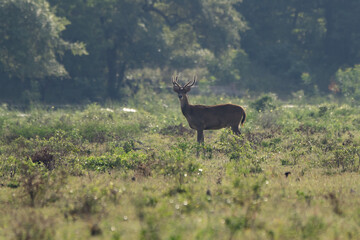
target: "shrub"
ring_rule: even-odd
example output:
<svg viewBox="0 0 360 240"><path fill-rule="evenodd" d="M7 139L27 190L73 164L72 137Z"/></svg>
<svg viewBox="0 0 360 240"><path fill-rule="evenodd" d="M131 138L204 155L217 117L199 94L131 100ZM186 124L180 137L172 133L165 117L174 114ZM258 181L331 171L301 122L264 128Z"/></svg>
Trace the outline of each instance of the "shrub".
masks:
<svg viewBox="0 0 360 240"><path fill-rule="evenodd" d="M325 229L325 225L323 221L320 217L316 216L311 216L301 227L301 231L302 239L320 239L320 235Z"/></svg>
<svg viewBox="0 0 360 240"><path fill-rule="evenodd" d="M194 160L190 153L191 147L187 142L180 142L177 146L173 146L170 151L162 152L159 158L158 168L160 168L160 173L166 176L171 176L175 178L178 185L181 189L182 184L183 184L186 177L199 172L199 169L202 169L201 165Z"/></svg>
<svg viewBox="0 0 360 240"><path fill-rule="evenodd" d="M2 159L0 161L0 172L2 175L2 177L8 177L13 178L18 171L19 165L19 159L13 156L9 156L8 158Z"/></svg>
<svg viewBox="0 0 360 240"><path fill-rule="evenodd" d="M69 215L75 217L75 216L86 217L103 211L104 207L102 202L104 195L100 190L95 184L91 184L86 186L83 186L75 191L72 191L70 196L67 200L66 208L64 210L65 217Z"/></svg>
<svg viewBox="0 0 360 240"><path fill-rule="evenodd" d="M55 234L54 221L51 217L46 217L40 213L33 210L28 211L18 211L14 213L12 218L11 225L12 235L10 239L19 240L48 240L55 239Z"/></svg>
<svg viewBox="0 0 360 240"><path fill-rule="evenodd" d="M21 186L22 186L30 199L30 204L31 206L35 206L36 201L39 197L41 199L45 194L46 191L49 184L49 175L45 168L42 166L38 166L30 160L26 160L21 163L20 168L20 175L21 173L20 180Z"/></svg>
<svg viewBox="0 0 360 240"><path fill-rule="evenodd" d="M277 98L275 94L265 94L257 99L257 100L251 103L250 106L259 112L267 110L274 110L276 107L276 98Z"/></svg>
<svg viewBox="0 0 360 240"><path fill-rule="evenodd" d="M35 163L41 163L49 170L53 170L55 167L55 162L54 155L50 153L48 148L46 147L43 148L36 152L32 155L31 156L31 160Z"/></svg>
<svg viewBox="0 0 360 240"><path fill-rule="evenodd" d="M259 159L256 156L256 151L251 145L249 141L245 139L243 135L238 136L231 133L230 130L226 130L221 133L219 144L221 148L226 154L229 158L230 162L227 167L229 171L243 174L250 173L258 173L262 172L262 168L261 168Z"/></svg>
<svg viewBox="0 0 360 240"><path fill-rule="evenodd" d="M157 203L157 199L152 196L144 196L141 194L132 201L136 210L136 214L141 224L141 229L139 239L144 240L154 240L161 239L160 230L161 228L159 223L160 219L159 215L155 209Z"/></svg>
<svg viewBox="0 0 360 240"><path fill-rule="evenodd" d="M334 149L333 154L333 156L326 160L323 160L323 164L325 167L332 168L336 168L340 169L340 167L342 171L357 172L359 171L360 165L360 148L355 146L338 146Z"/></svg>
<svg viewBox="0 0 360 240"><path fill-rule="evenodd" d="M225 223L226 227L230 230L230 239L233 239L234 235L239 231L247 229L256 227L257 223L257 216L261 209L262 197L262 190L263 186L266 181L265 178L254 179L252 178L248 179L241 177L236 177L233 182L233 188L234 192L233 197L233 202L240 206L236 209L242 209L234 215L225 218Z"/></svg>
<svg viewBox="0 0 360 240"><path fill-rule="evenodd" d="M360 99L360 65L355 65L355 67L353 68L348 68L344 70L339 69L337 73L336 74L336 79L340 84L340 89L343 95L349 100L354 103L358 102Z"/></svg>
<svg viewBox="0 0 360 240"><path fill-rule="evenodd" d="M19 178L20 185L24 190L30 202L30 206L42 205L49 201L53 201L57 200L57 194L61 187L64 185L67 178L67 175L65 171L49 172L46 168L42 163L38 164L33 162L29 159L28 159L21 162L19 168L20 177Z"/></svg>
<svg viewBox="0 0 360 240"><path fill-rule="evenodd" d="M13 156L18 159L25 159L23 158L31 159L34 163L43 164L48 170L52 170L58 167L65 167L69 165L75 169L75 165L76 163L68 159L77 158L77 156L81 151L83 145L77 145L73 143L73 139L67 136L65 132L61 131L56 131L54 135L48 139L36 137L35 139L27 139L23 137L20 137L15 140L9 145L4 150L9 157Z"/></svg>
<svg viewBox="0 0 360 240"><path fill-rule="evenodd" d="M116 153L101 155L103 156L89 156L82 160L83 166L87 169L97 171L104 171L113 169L134 170L142 164L146 163L148 160L148 155L144 154L145 153L131 151L127 152L122 148L118 148Z"/></svg>
<svg viewBox="0 0 360 240"><path fill-rule="evenodd" d="M104 123L100 122L93 122L89 121L84 123L79 126L79 134L85 139L91 142L95 142L102 143L108 140L110 135L111 129L110 131L109 126Z"/></svg>

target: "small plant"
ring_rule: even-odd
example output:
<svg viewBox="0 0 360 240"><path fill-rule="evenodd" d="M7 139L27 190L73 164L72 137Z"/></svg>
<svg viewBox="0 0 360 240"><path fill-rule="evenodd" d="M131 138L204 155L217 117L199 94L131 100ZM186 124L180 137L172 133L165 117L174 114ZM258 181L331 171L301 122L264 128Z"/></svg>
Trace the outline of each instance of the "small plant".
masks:
<svg viewBox="0 0 360 240"><path fill-rule="evenodd" d="M19 211L15 212L12 216L11 226L12 232L10 239L17 240L50 240L55 239L55 234L54 221L51 217L46 217L40 213L31 209L30 211Z"/></svg>
<svg viewBox="0 0 360 240"><path fill-rule="evenodd" d="M325 225L323 221L320 217L314 216L312 217L310 217L303 226L301 226L302 239L320 239L320 234L324 231L325 227Z"/></svg>
<svg viewBox="0 0 360 240"><path fill-rule="evenodd" d="M117 169L128 170L133 169L131 170L136 170L146 165L149 158L148 155L140 152L136 152L132 151L126 152L123 148L119 148L112 154L106 154L99 156L92 156L86 157L82 160L84 168L91 170L102 172L108 170Z"/></svg>
<svg viewBox="0 0 360 240"><path fill-rule="evenodd" d="M265 94L257 99L257 100L251 103L251 107L255 109L256 111L261 112L268 110L274 110L276 107L276 102L275 104L276 99L276 95L272 94L273 95L267 94Z"/></svg>
<svg viewBox="0 0 360 240"><path fill-rule="evenodd" d="M48 148L46 147L45 147L40 150L36 152L31 156L31 160L35 163L39 163L44 165L48 170L53 170L55 167L55 162L54 155L50 153Z"/></svg>
<svg viewBox="0 0 360 240"><path fill-rule="evenodd" d="M61 187L66 183L67 176L66 172L60 170L56 172L49 172L43 164L39 164L35 163L29 159L22 161L19 167L19 171L20 175L19 180L20 185L24 190L26 194L30 201L30 206L42 205L49 201L53 201L57 199L56 195Z"/></svg>
<svg viewBox="0 0 360 240"><path fill-rule="evenodd" d="M24 160L20 165L20 175L21 173L20 181L21 185L24 189L28 196L30 200L30 205L35 207L36 200L44 196L50 181L49 177L49 173L43 165L38 165L34 163L30 160Z"/></svg>
<svg viewBox="0 0 360 240"><path fill-rule="evenodd" d="M149 195L144 195L140 192L132 202L135 208L137 217L140 222L141 229L139 239L144 240L156 240L161 239L160 230L160 225L159 221L160 221L159 215L155 208L157 204L157 200L156 197Z"/></svg>
<svg viewBox="0 0 360 240"><path fill-rule="evenodd" d="M129 152L134 150L135 148L135 144L134 140L130 140L125 142L124 141L123 148L125 152L125 153L129 153Z"/></svg>
<svg viewBox="0 0 360 240"><path fill-rule="evenodd" d="M180 142L177 147L175 146L169 151L163 153L160 157L161 160L159 161L158 166L160 169L160 173L166 176L170 176L175 178L179 189L181 189L186 177L190 176L195 173L198 173L198 169L202 169L201 165L194 160L189 153L189 147L188 143L184 142Z"/></svg>
<svg viewBox="0 0 360 240"><path fill-rule="evenodd" d="M90 142L92 142L103 143L109 139L109 136L111 131L108 126L104 123L101 122L87 121L85 122L79 126L79 133L82 137Z"/></svg>
<svg viewBox="0 0 360 240"><path fill-rule="evenodd" d="M343 210L342 212L340 205L340 201L336 194L335 194L331 192L326 195L325 194L325 198L329 200L331 205L333 209L333 212L338 215L342 215L343 214Z"/></svg>
<svg viewBox="0 0 360 240"><path fill-rule="evenodd" d="M313 196L311 194L307 194L302 191L298 190L297 189L296 194L298 198L298 199L303 200L305 200L308 206L312 205L311 204L311 200L312 202Z"/></svg>
<svg viewBox="0 0 360 240"><path fill-rule="evenodd" d="M234 239L235 234L240 231L250 228L256 227L257 223L257 215L260 213L262 200L262 187L266 181L264 178L260 179L256 179L254 183L248 179L238 177L233 181L233 185L235 192L233 198L234 203L240 207L237 209L243 209L238 214L225 218L225 224L230 232L230 239Z"/></svg>
<svg viewBox="0 0 360 240"><path fill-rule="evenodd" d="M332 150L333 156L328 159L324 159L323 162L323 166L325 166L330 169L341 169L341 171L346 172L344 171L353 172L358 172L360 168L360 148L357 146L352 145L348 146L337 146Z"/></svg>
<svg viewBox="0 0 360 240"><path fill-rule="evenodd" d="M69 158L75 157L81 152L82 146L78 146L74 144L71 138L69 138L65 132L61 130L59 130L51 137L49 139L37 137L33 139L25 139L24 137L20 137L14 140L6 149L6 153L10 156L14 156L19 159L28 158L32 160L35 163L44 165L48 170L52 170L63 167L69 164Z"/></svg>
<svg viewBox="0 0 360 240"><path fill-rule="evenodd" d="M264 111L260 114L259 115L257 120L260 126L264 129L265 129L269 131L273 131L274 132L279 131L280 126L278 123L278 119L280 114L279 111L275 111L269 110L271 111Z"/></svg>
<svg viewBox="0 0 360 240"><path fill-rule="evenodd" d="M89 186L84 186L80 189L75 192L72 191L70 197L67 201L66 207L64 211L66 216L70 215L74 217L78 216L85 217L98 213L103 211L104 209L102 204L103 194L98 187L93 184Z"/></svg>
<svg viewBox="0 0 360 240"><path fill-rule="evenodd" d="M230 232L230 236L229 238L230 240L234 239L234 234L235 236L236 232L240 231L249 227L249 225L248 221L245 216L241 215L243 216L237 216L227 217L225 220L225 224L227 228L228 228Z"/></svg>
<svg viewBox="0 0 360 240"><path fill-rule="evenodd" d="M327 106L320 106L319 109L319 116L321 117L325 115L328 110L329 110Z"/></svg>
<svg viewBox="0 0 360 240"><path fill-rule="evenodd" d="M340 90L341 92L350 102L355 103L359 100L360 100L360 80L359 82L360 76L360 65L355 65L355 67L353 68L348 68L344 70L339 69L337 73L336 74L336 78L337 80L340 84Z"/></svg>
<svg viewBox="0 0 360 240"><path fill-rule="evenodd" d="M250 143L243 135L237 136L228 131L224 131L221 135L219 144L221 149L226 153L230 160L230 163L228 164L228 168L231 171L244 174L251 173L259 173L263 171L260 165L261 161L255 156L256 150L252 147Z"/></svg>
<svg viewBox="0 0 360 240"><path fill-rule="evenodd" d="M0 172L1 172L3 177L8 177L11 179L13 179L18 171L19 169L19 165L20 161L15 157L13 156L9 156L9 157L5 159L1 159L0 164Z"/></svg>

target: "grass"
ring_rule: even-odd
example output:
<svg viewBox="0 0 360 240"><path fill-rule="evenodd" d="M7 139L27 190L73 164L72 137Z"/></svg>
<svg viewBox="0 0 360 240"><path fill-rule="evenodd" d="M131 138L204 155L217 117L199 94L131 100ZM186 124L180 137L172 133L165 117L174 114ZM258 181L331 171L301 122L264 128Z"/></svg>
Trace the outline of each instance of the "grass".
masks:
<svg viewBox="0 0 360 240"><path fill-rule="evenodd" d="M198 146L195 132L189 129L175 96L166 94L156 95L137 95L127 104L138 112L124 112L119 104L113 103L103 106L93 104L79 108L59 109L38 107L25 112L10 110L3 106L0 110L0 217L0 239L273 239L356 239L360 232L359 168L360 160L359 108L333 102L314 105L304 103L298 104L278 101L271 95L262 96L255 100L230 99L225 97L223 101L247 105L247 121L240 136L235 136L227 129L205 132L205 146ZM190 101L194 103L214 104L218 100L213 96L194 96Z"/></svg>

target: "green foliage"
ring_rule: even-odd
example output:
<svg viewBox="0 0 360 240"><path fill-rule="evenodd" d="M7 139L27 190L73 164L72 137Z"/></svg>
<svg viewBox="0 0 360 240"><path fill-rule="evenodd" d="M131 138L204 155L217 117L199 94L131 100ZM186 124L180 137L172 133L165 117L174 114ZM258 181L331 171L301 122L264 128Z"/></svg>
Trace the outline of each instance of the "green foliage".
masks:
<svg viewBox="0 0 360 240"><path fill-rule="evenodd" d="M59 189L65 182L67 177L66 173L62 171L54 172L50 172L41 164L39 165L30 160L25 160L20 163L19 172L20 176L19 181L22 188L27 195L29 202L30 206L43 205L49 201L53 201L57 200L58 196L56 196Z"/></svg>
<svg viewBox="0 0 360 240"><path fill-rule="evenodd" d="M243 71L246 71L247 66L249 62L247 54L243 51L231 49L229 51L223 54L220 58L213 58L210 62L208 66L208 70L211 78L215 78L218 84L234 84L240 82Z"/></svg>
<svg viewBox="0 0 360 240"><path fill-rule="evenodd" d="M3 0L0 5L0 90L1 100L29 107L36 102L79 103L96 101L105 102L109 99L121 99L125 104L129 96L148 86L158 91L174 72L184 71L199 74L203 83L226 85L237 95L267 91L275 92L281 96L290 96L293 92L319 95L330 90L337 93L340 89L353 103L357 99L356 74L359 46L357 38L360 32L352 23L359 21L358 13L360 5L356 0L350 0L345 3L331 2L324 4L314 2L302 4L296 1L279 0L270 2L266 0L220 1L211 0L161 1L124 0L120 1L45 0ZM334 81L335 74L340 88ZM101 135L108 136L100 128ZM97 135L88 137L96 140ZM346 70L341 69L351 66Z"/></svg>
<svg viewBox="0 0 360 240"><path fill-rule="evenodd" d="M101 171L99 172L113 169L134 170L142 164L146 164L148 160L148 156L143 153L131 151L127 152L122 148L118 148L116 153L99 156L91 156L81 160L85 168L90 170Z"/></svg>
<svg viewBox="0 0 360 240"><path fill-rule="evenodd" d="M25 236L29 239L58 239L87 239L91 237L99 239L182 239L256 239L260 238L279 239L330 239L335 236L340 239L357 236L360 229L357 223L359 216L358 206L359 156L359 108L326 100L315 105L276 101L276 109L258 112L254 107L247 108L247 119L240 136L233 135L229 129L205 132L205 144L201 145L197 143L178 107L177 99L172 100L171 95L159 94L151 102L152 94L133 100L130 105L139 112L127 113L114 103L110 106L92 105L68 109L44 108L35 108L22 112L0 107L0 114L3 118L0 151L0 202L1 206L0 229L0 239L25 239L18 236ZM40 126L53 129L48 136L11 136L10 125L12 133L27 126ZM106 138L102 141L90 141L81 129L87 124L106 129ZM217 103L218 99L214 96L204 96L195 100ZM120 135L114 131L120 127L129 133ZM127 126L138 126L139 131L126 130ZM226 98L227 102L241 102L236 98ZM157 108L159 103L168 105ZM244 103L252 101L243 98Z"/></svg>
<svg viewBox="0 0 360 240"><path fill-rule="evenodd" d="M78 216L83 217L87 217L91 215L99 212L103 210L103 206L102 201L104 196L96 185L92 184L88 186L84 186L80 189L75 192L71 191L70 193L72 198L68 199L65 209L63 210L67 216L71 216L75 218Z"/></svg>
<svg viewBox="0 0 360 240"><path fill-rule="evenodd" d="M135 199L133 203L136 210L136 213L141 223L141 229L139 239L146 240L144 239L148 239L155 240L160 239L161 234L160 236L159 216L156 212L152 211L152 208L156 207L157 201L154 197L144 196L140 195L137 199Z"/></svg>
<svg viewBox="0 0 360 240"><path fill-rule="evenodd" d="M47 217L40 213L33 210L24 210L26 211L15 212L11 221L11 231L12 233L10 239L15 240L50 240L55 239L55 233L56 231L54 227L54 219L51 217Z"/></svg>
<svg viewBox="0 0 360 240"><path fill-rule="evenodd" d="M309 219L302 228L302 238L305 239L319 239L320 232L321 233L324 229L324 223L322 219L318 217L314 216Z"/></svg>
<svg viewBox="0 0 360 240"><path fill-rule="evenodd" d="M13 178L18 171L20 162L17 158L13 156L9 156L8 158L4 159L2 159L0 167L0 172L3 172L2 177L6 177Z"/></svg>
<svg viewBox="0 0 360 240"><path fill-rule="evenodd" d="M329 159L327 159L323 161L323 165L331 169L332 168L337 168L342 170L340 171L351 171L358 172L360 167L360 150L359 146L336 146L336 147L333 151L333 156Z"/></svg>
<svg viewBox="0 0 360 240"><path fill-rule="evenodd" d="M195 174L200 174L202 170L201 165L195 161L193 156L190 151L192 149L191 145L187 142L179 142L177 146L172 147L172 149L163 153L159 156L160 160L158 164L159 169L159 173L165 176L169 176L175 178L180 191L183 185L187 178Z"/></svg>
<svg viewBox="0 0 360 240"><path fill-rule="evenodd" d="M234 135L228 130L222 133L220 137L220 141L219 143L222 150L226 153L229 158L230 162L227 167L229 171L238 174L258 173L262 172L262 170L259 159L256 158L256 151L249 141L243 137L243 135L238 136Z"/></svg>
<svg viewBox="0 0 360 240"><path fill-rule="evenodd" d="M357 10L359 12L360 5L357 1L351 0L343 4L336 2L329 2L320 5L316 2L310 2L305 4L295 1L280 0L276 1L259 0L255 1L245 0L237 4L237 9L245 18L250 28L242 38L242 47L248 53L249 57L256 66L257 71L264 72L268 77L275 76L270 84L265 83L268 87L268 91L283 91L284 93L304 88L312 93L314 88L318 88L322 91L328 91L328 87L337 70L342 67L351 66L358 63L357 56L352 53L359 50L360 46L355 39L359 33L358 29L353 28L352 23L358 20ZM259 83L258 88L262 87Z"/></svg>
<svg viewBox="0 0 360 240"><path fill-rule="evenodd" d="M345 97L352 103L357 103L360 99L360 65L356 65L352 68L348 68L344 70L340 69L337 71L336 75L336 79L340 84L340 90Z"/></svg>
<svg viewBox="0 0 360 240"><path fill-rule="evenodd" d="M57 17L51 10L48 2L44 0L30 1L17 0L15 1L6 0L1 2L0 9L1 22L0 33L0 62L5 70L11 76L23 78L41 78L49 76L66 76L67 72L61 63L57 59L57 55L62 55L65 50L70 50L75 54L86 54L84 44L80 43L71 43L64 40L60 37L60 33L65 30L65 26L69 23L66 19Z"/></svg>
<svg viewBox="0 0 360 240"><path fill-rule="evenodd" d="M276 95L264 94L266 95L264 95L260 97L255 101L251 103L251 107L258 111L259 112L269 110L274 110L276 107Z"/></svg>
<svg viewBox="0 0 360 240"><path fill-rule="evenodd" d="M234 239L233 238L237 231L242 231L247 229L256 227L256 217L261 208L262 201L261 197L262 188L265 182L265 179L257 179L253 185L249 184L248 180L241 178L236 178L233 182L234 190L236 191L233 198L234 203L239 205L241 207L245 208L245 211L237 215L238 216L234 215L225 219L225 224L230 232L230 239Z"/></svg>

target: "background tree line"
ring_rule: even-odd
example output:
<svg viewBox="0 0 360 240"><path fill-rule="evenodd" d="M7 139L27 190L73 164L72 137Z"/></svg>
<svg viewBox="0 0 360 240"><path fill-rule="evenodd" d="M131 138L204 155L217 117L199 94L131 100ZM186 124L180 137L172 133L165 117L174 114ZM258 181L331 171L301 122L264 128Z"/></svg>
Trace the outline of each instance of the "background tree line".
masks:
<svg viewBox="0 0 360 240"><path fill-rule="evenodd" d="M66 0L1 0L0 8L0 101L25 104L36 101L52 103L79 103L87 101L122 100L146 83L165 86L175 71L201 74L203 84L226 86L239 90L238 95L245 91L256 92L270 91L285 96L302 89L309 94L316 92L326 93L330 90L350 96L356 96L359 84L360 42L360 29L357 25L360 21L360 2L355 0L316 0L312 1L290 0L230 0L224 1L206 0Z"/></svg>

